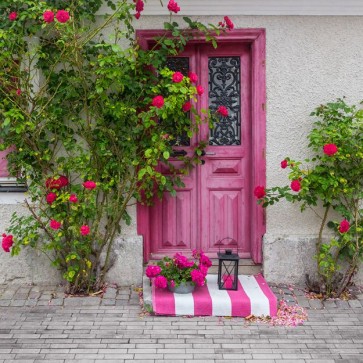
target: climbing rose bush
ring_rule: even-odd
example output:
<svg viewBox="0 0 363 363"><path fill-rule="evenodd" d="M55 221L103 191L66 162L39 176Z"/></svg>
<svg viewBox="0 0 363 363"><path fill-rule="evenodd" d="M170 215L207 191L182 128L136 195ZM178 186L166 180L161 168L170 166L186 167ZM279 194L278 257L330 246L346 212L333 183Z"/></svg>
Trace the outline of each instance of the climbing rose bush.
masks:
<svg viewBox="0 0 363 363"><path fill-rule="evenodd" d="M198 161L198 156L180 158L181 168L163 176L158 170L159 161L169 165L175 140L181 136L191 138L203 121L213 127L213 121L219 114L211 115L208 110L198 112L196 107L204 90L197 88L198 75L194 73L184 74L166 68L167 57L177 56L194 36L202 35L216 47L215 35L222 35L225 27L203 24L185 17L180 25L172 19L164 24L165 31L151 50L140 49L133 25L139 19L147 4L143 1L106 1L109 13L105 17L98 15L103 0L77 1L54 1L8 0L0 3L0 128L1 150L13 147L8 157L10 172L29 187L26 203L30 215L14 215L2 245L5 251L17 256L24 247L31 247L45 254L68 282L67 291L71 293L99 290L116 258L112 248L114 240L122 231L123 225L131 223L128 207L136 202L151 204L167 192L175 193L175 188L183 185L182 179ZM178 2L171 0L164 4L173 15L181 10ZM201 156L202 143L193 145ZM106 28L108 36L102 36Z"/></svg>
<svg viewBox="0 0 363 363"><path fill-rule="evenodd" d="M314 127L308 136L310 149L314 156L303 163L299 161L292 160L288 157L281 162L281 169L289 169L290 186L265 188L264 186L256 186L254 193L259 202L265 208L283 199L293 203L300 203L302 212L307 208L313 209L321 222L317 237L315 258L317 262L317 268L318 278L308 277L307 282L309 289L329 296L340 296L352 280L358 269L363 256L363 164L363 110L354 105L349 107L343 99L339 99L335 102L320 106L310 115L315 117ZM334 210L344 218L339 221L329 220L329 210ZM328 227L332 230L334 236L327 241L323 240L324 232ZM318 208L318 203L322 204L323 208Z"/></svg>

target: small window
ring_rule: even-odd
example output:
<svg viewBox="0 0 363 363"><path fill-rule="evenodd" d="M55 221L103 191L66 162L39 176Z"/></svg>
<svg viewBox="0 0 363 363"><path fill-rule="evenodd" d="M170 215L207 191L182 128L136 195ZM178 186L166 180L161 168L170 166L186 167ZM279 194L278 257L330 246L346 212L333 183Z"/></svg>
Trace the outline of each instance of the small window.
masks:
<svg viewBox="0 0 363 363"><path fill-rule="evenodd" d="M15 177L11 177L9 174L7 166L7 161L6 157L8 153L12 151L11 149L6 149L8 150L0 151L0 192L25 192L27 189L26 185L21 183L18 183Z"/></svg>

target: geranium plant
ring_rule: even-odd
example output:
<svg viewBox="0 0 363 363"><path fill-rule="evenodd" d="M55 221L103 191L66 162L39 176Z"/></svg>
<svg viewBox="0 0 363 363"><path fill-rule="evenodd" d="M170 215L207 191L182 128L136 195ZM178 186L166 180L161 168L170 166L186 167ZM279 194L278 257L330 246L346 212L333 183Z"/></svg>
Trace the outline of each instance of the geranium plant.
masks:
<svg viewBox="0 0 363 363"><path fill-rule="evenodd" d="M113 261L112 246L115 237L121 232L122 222L131 223L127 207L137 201L150 203L156 195L162 197L164 192L174 193L175 186L183 184L181 178L199 160L184 158L185 166L165 176L157 168L159 161L168 164L175 140L182 135L192 137L202 122L212 122L209 112L198 113L195 106L204 90L197 83L196 75L184 75L166 68L167 57L179 55L191 38L201 34L216 46L214 35L232 28L229 18L217 26L203 24L185 17L183 27L171 20L164 24L165 33L155 41L155 47L149 50L140 49L132 23L140 18L145 5L143 1L61 0L31 1L5 0L0 3L0 29L0 127L1 151L12 146L14 151L8 155L9 170L29 186L27 204L30 215L15 214L3 242L4 251L17 255L24 246L30 246L45 253L69 283L69 291L73 293L100 288ZM170 0L167 5L171 15L180 11L177 2ZM104 17L97 15L104 2L108 7L108 14ZM201 155L199 143L196 154Z"/></svg>
<svg viewBox="0 0 363 363"><path fill-rule="evenodd" d="M201 251L199 252L195 250L193 251L192 260L180 253L176 253L173 258L166 256L155 265L148 266L146 270L146 276L150 278L158 288L176 287L183 283L190 282L196 286L203 286L207 283L206 278L209 268L212 264L211 260Z"/></svg>
<svg viewBox="0 0 363 363"><path fill-rule="evenodd" d="M311 159L306 159L303 163L292 159L288 157L281 161L281 169L289 169L290 184L283 187L274 187L266 189L262 186L256 186L254 193L264 208L283 199L293 203L297 202L301 204L301 211L311 207L321 222L316 243L316 255L318 279L314 279L308 276L307 282L310 289L322 293L326 296L339 296L351 282L358 269L363 256L363 110L358 107L347 105L344 99L339 99L335 102L320 106L310 115L316 118L313 129L308 136L310 148L314 155ZM341 215L339 220L329 220L329 213L330 209ZM324 231L327 227L331 229L334 236L328 240L324 239ZM319 201L323 208L317 208Z"/></svg>

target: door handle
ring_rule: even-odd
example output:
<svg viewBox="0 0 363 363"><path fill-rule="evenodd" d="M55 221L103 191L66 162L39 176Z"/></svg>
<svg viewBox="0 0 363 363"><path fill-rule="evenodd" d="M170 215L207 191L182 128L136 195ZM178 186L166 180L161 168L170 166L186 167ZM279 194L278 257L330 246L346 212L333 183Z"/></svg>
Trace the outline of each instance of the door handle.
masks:
<svg viewBox="0 0 363 363"><path fill-rule="evenodd" d="M172 157L185 156L187 155L187 151L183 150L173 150L172 154L171 155Z"/></svg>
<svg viewBox="0 0 363 363"><path fill-rule="evenodd" d="M209 156L216 155L216 153L214 152L206 152L204 149L201 154L201 156Z"/></svg>

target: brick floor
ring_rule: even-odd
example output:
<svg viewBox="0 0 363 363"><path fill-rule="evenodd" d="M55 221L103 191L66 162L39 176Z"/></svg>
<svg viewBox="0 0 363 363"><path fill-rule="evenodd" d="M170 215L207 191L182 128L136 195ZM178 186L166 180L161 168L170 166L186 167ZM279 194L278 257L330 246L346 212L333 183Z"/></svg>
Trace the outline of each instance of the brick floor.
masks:
<svg viewBox="0 0 363 363"><path fill-rule="evenodd" d="M279 298L288 297L290 301L307 307L309 318L304 325L296 327L273 327L265 323L247 323L243 318L198 317L171 317L151 316L142 314L138 301L138 293L131 288L109 288L103 297L65 297L59 287L19 286L0 286L0 363L17 362L49 362L53 363L80 362L94 363L99 362L195 362L313 362L363 362L363 296L351 301L331 300L322 303L318 300L308 300L300 289L273 287ZM116 303L123 302L122 306Z"/></svg>

